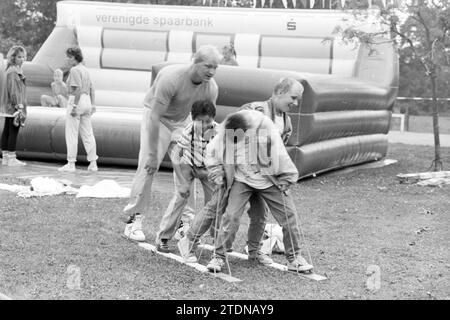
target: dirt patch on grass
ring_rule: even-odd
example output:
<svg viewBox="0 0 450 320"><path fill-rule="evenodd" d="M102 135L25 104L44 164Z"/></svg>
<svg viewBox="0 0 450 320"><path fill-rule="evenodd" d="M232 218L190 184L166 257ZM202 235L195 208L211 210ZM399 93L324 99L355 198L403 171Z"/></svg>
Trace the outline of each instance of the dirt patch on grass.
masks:
<svg viewBox="0 0 450 320"><path fill-rule="evenodd" d="M120 238L124 226L120 219L122 208L126 205L127 199L76 199L72 196L59 196L25 199L16 197L13 193L0 191L0 292L17 299L435 299L450 299L450 265L448 245L450 241L450 186L438 188L399 184L394 175L400 173L425 171L431 163L433 148L401 145L390 145L388 158L397 159L399 163L382 168L359 170L344 174L338 171L302 181L292 190L304 233L318 273L326 274L329 279L323 282L314 282L286 273L235 259L230 259L233 276L245 280L235 286L139 248L134 244ZM171 189L167 193L153 193L153 214L144 219L144 230L150 240L154 239L160 219L171 196ZM379 290L371 291L366 287L367 269L371 265L379 266L381 283ZM68 285L74 267L80 269L81 289L70 289ZM234 247L240 251L245 244L246 219L244 220ZM443 149L443 155L448 164L450 160L450 149ZM17 183L13 178L0 183ZM284 262L283 256L276 256L277 261ZM205 254L201 262L206 262L209 256Z"/></svg>

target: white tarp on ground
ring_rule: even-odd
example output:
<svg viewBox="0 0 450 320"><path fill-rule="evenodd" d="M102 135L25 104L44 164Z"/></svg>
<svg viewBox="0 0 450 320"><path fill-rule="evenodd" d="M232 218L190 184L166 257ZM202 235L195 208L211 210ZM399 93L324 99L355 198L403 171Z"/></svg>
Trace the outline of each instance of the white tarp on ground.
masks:
<svg viewBox="0 0 450 320"><path fill-rule="evenodd" d="M66 180L58 180L46 177L36 177L31 180L30 186L18 185L12 185L0 183L0 190L7 190L16 193L20 197L33 197L48 196L62 194L76 194L77 198L83 197L104 198L120 198L129 197L131 189L122 187L112 180L103 180L92 186L83 185L78 189L70 186L71 182Z"/></svg>
<svg viewBox="0 0 450 320"><path fill-rule="evenodd" d="M85 185L81 186L76 197L85 197L106 198L124 198L129 197L131 192L130 188L122 187L113 180L102 180L93 186L89 186Z"/></svg>

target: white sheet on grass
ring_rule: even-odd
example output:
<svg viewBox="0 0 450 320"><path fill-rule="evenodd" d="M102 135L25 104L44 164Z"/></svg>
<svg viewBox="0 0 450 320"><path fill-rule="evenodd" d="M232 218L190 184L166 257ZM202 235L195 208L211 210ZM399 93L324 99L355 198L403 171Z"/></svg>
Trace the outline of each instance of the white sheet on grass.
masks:
<svg viewBox="0 0 450 320"><path fill-rule="evenodd" d="M103 180L92 186L85 185L81 186L76 197L85 197L106 198L124 198L129 197L131 192L130 188L122 187L116 182L113 180Z"/></svg>
<svg viewBox="0 0 450 320"><path fill-rule="evenodd" d="M27 197L46 196L55 195L64 193L75 194L78 190L60 181L51 178L43 177L37 177L32 179L29 186L20 185L16 185L0 184L0 189L9 191L14 192L20 197L29 198Z"/></svg>
<svg viewBox="0 0 450 320"><path fill-rule="evenodd" d="M0 183L0 190L5 190L16 193L20 197L26 198L31 197L49 196L61 194L76 194L77 198L83 197L104 198L122 198L130 196L130 188L121 187L118 183L113 180L103 180L92 186L84 185L78 189L70 186L71 182L66 180L58 180L46 177L36 177L31 180L30 186L18 185L12 185Z"/></svg>

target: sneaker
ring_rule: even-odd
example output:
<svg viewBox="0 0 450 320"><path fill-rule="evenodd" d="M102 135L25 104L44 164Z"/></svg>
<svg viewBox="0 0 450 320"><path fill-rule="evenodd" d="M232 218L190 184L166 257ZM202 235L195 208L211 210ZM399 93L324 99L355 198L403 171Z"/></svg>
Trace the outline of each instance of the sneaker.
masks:
<svg viewBox="0 0 450 320"><path fill-rule="evenodd" d="M58 171L63 172L74 172L76 171L75 164L71 162L68 163L62 167L58 169Z"/></svg>
<svg viewBox="0 0 450 320"><path fill-rule="evenodd" d="M269 265L274 263L274 261L267 255L260 251L257 252L249 255L248 256L249 261L252 261L260 263L264 265Z"/></svg>
<svg viewBox="0 0 450 320"><path fill-rule="evenodd" d="M169 248L168 241L168 239L161 239L158 244L157 243L156 249L158 252L169 253L171 252Z"/></svg>
<svg viewBox="0 0 450 320"><path fill-rule="evenodd" d="M133 219L126 224L124 232L124 236L129 239L131 240L138 241L145 241L145 236L142 230L142 221L144 217L140 214L136 214Z"/></svg>
<svg viewBox="0 0 450 320"><path fill-rule="evenodd" d="M92 161L91 163L90 161L89 167L88 165L87 171L94 171L94 172L98 171L98 167L96 161Z"/></svg>
<svg viewBox="0 0 450 320"><path fill-rule="evenodd" d="M26 164L26 163L19 160L14 157L9 156L11 157L8 160L8 166L18 167L19 166L25 166Z"/></svg>
<svg viewBox="0 0 450 320"><path fill-rule="evenodd" d="M302 256L298 255L292 262L288 262L287 267L289 271L303 272L307 272L312 270L313 268L314 267L305 260Z"/></svg>
<svg viewBox="0 0 450 320"><path fill-rule="evenodd" d="M221 272L222 268L224 265L225 264L224 259L216 256L217 257L213 257L212 260L208 263L207 268L209 271L214 272Z"/></svg>
<svg viewBox="0 0 450 320"><path fill-rule="evenodd" d="M196 256L194 252L194 244L185 236L178 241L177 246L179 250L181 256L184 260L184 262L189 263L195 263L198 261Z"/></svg>

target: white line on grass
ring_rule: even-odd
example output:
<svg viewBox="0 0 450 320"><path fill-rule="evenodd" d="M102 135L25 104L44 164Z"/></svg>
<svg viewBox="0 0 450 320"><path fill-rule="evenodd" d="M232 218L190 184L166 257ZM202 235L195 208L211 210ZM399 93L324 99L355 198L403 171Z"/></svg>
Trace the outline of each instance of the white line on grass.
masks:
<svg viewBox="0 0 450 320"><path fill-rule="evenodd" d="M313 273L307 274L309 273L296 273L300 276L308 279L317 281L326 280L327 278L321 275L320 275ZM248 255L233 251L226 254L228 255L237 258L245 260L248 260ZM270 267L283 271L288 271L287 266L285 265L280 264L276 263L272 263L272 264L266 266ZM214 247L211 245L205 244L201 244L197 246L200 247L210 251L213 251Z"/></svg>
<svg viewBox="0 0 450 320"><path fill-rule="evenodd" d="M241 282L242 280L231 276L227 274L219 272L217 273L209 272L209 270L204 265L197 263L186 263L182 257L172 253L163 253L156 250L156 247L148 243L138 243L139 246L144 249L149 250L153 252L163 256L174 260L184 264L193 268L203 273L206 273L218 278L219 278L228 282Z"/></svg>

